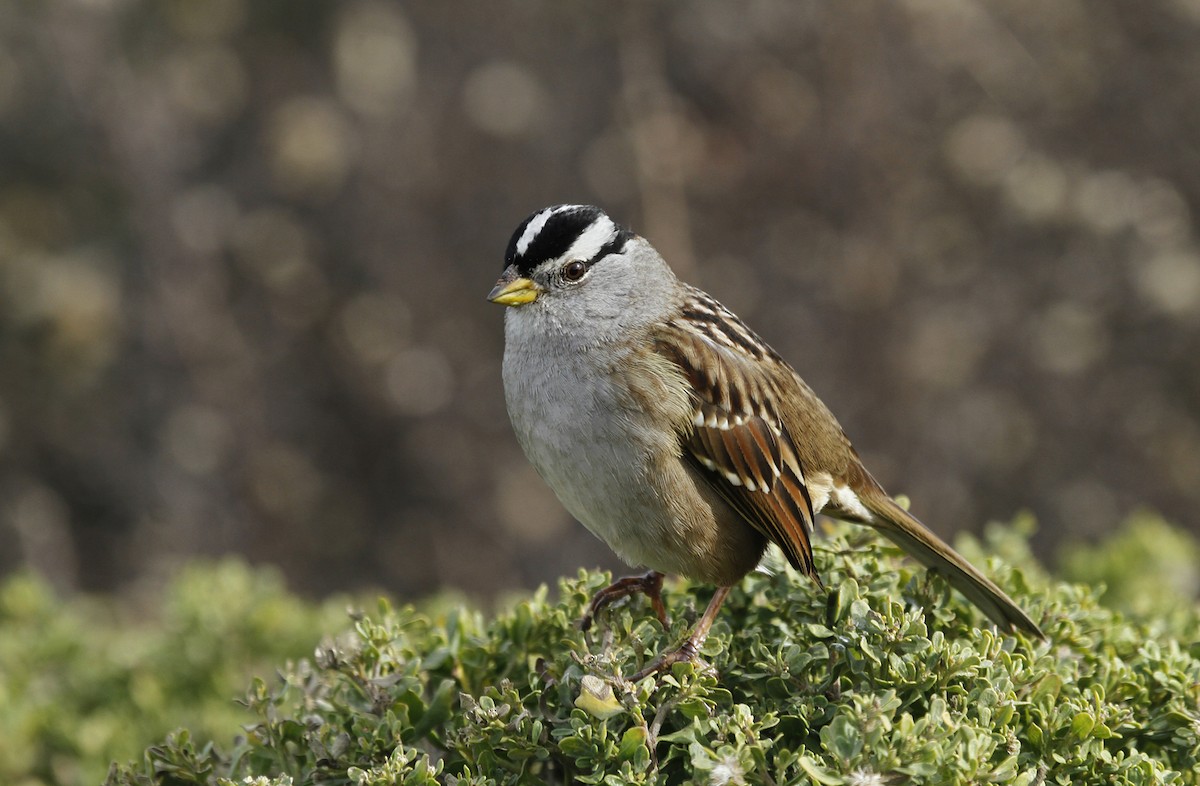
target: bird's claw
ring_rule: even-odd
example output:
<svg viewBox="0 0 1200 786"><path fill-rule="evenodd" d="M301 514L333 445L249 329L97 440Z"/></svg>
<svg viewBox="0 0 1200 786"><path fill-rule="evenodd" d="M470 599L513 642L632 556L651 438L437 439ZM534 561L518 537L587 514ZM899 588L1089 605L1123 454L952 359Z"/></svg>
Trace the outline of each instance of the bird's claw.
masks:
<svg viewBox="0 0 1200 786"><path fill-rule="evenodd" d="M585 631L589 630L596 616L602 609L621 598L640 593L648 597L656 616L665 628L669 626L669 619L661 595L664 574L654 571L650 571L642 575L625 577L618 579L606 587L596 592L579 623L581 630Z"/></svg>

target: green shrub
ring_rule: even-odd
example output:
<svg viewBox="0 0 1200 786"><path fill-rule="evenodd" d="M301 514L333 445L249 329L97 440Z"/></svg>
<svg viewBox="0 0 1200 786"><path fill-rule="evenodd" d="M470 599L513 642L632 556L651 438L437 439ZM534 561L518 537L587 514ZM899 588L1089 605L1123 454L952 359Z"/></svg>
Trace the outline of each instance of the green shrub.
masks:
<svg viewBox="0 0 1200 786"><path fill-rule="evenodd" d="M358 616L351 631L320 645L314 662L298 661L283 668L280 680L256 680L246 696L245 732L176 733L147 751L140 762L113 768L109 784L225 784L255 777L254 783L458 784L525 783L901 784L1004 783L1121 784L1200 783L1200 649L1195 598L1180 593L1142 617L1134 605L1121 612L1100 605L1096 588L1050 581L1037 569L1019 532L995 530L990 536L987 570L1044 625L1048 642L995 634L964 600L862 529L846 527L819 541L816 559L828 588L825 592L786 569L749 576L731 595L702 654L713 669L682 664L660 679L631 684L621 678L682 638L712 589L676 583L667 593L674 624L665 632L641 600L619 604L586 636L575 625L589 597L609 577L586 573L560 584L557 601L541 591L488 622L475 612L451 608L435 615L381 604L370 616ZM1159 565L1121 563L1156 553L1118 539L1105 575L1112 582L1154 575ZM967 543L967 556L983 562L979 547ZM1123 598L1115 583L1106 592Z"/></svg>
<svg viewBox="0 0 1200 786"><path fill-rule="evenodd" d="M1167 636L1190 642L1200 639L1200 614L1196 613L1195 599L1200 595L1200 543L1182 531L1172 528L1157 516L1143 513L1133 516L1123 529L1098 546L1068 548L1063 560L1063 573L1067 579L1097 587L1103 604L1144 622L1152 637Z"/></svg>
<svg viewBox="0 0 1200 786"><path fill-rule="evenodd" d="M255 674L268 674L285 661L311 655L320 631L345 628L345 602L312 606L287 593L277 572L230 561L215 565L185 568L163 592L123 605L84 598L62 603L44 583L28 575L17 575L0 584L0 783L6 786L93 785L102 781L111 761L137 758L148 743L185 724L204 738L227 739L246 720L245 709L233 702Z"/></svg>

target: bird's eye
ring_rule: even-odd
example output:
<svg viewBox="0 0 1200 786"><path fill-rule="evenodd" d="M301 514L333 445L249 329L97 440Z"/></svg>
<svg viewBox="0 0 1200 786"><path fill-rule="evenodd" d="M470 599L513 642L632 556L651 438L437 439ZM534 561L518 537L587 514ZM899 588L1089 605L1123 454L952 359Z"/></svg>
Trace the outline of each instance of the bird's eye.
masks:
<svg viewBox="0 0 1200 786"><path fill-rule="evenodd" d="M562 268L562 276L566 281L575 282L580 280L587 272L587 266L583 261L576 260L569 263Z"/></svg>

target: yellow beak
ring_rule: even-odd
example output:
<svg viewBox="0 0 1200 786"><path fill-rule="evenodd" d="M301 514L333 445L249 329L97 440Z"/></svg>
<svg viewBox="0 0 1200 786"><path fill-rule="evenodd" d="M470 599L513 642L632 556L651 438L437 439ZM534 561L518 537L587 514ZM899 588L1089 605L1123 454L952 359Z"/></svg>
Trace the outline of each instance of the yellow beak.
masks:
<svg viewBox="0 0 1200 786"><path fill-rule="evenodd" d="M524 305L535 301L540 295L542 290L535 282L528 278L520 276L516 273L515 267L509 267L503 274L487 297L489 301L502 305L513 307Z"/></svg>

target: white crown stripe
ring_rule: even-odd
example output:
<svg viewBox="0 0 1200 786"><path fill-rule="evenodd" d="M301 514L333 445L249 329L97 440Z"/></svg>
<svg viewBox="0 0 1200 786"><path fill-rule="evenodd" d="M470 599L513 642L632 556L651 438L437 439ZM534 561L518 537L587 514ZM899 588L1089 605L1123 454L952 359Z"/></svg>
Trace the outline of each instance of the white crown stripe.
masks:
<svg viewBox="0 0 1200 786"><path fill-rule="evenodd" d="M563 258L567 260L590 260L617 234L617 228L614 222L607 216L601 214L588 228L583 231L572 245Z"/></svg>
<svg viewBox="0 0 1200 786"><path fill-rule="evenodd" d="M569 205L563 205L551 208L547 208L539 213L529 222L516 245L516 252L518 256L524 255L536 237L542 230L549 219L556 213L574 207Z"/></svg>

